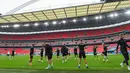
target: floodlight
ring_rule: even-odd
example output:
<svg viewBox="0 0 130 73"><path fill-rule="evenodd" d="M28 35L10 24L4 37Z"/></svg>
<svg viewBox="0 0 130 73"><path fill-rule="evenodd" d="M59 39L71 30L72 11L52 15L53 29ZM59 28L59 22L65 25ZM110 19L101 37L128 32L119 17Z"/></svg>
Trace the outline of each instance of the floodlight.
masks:
<svg viewBox="0 0 130 73"><path fill-rule="evenodd" d="M45 22L44 25L47 26L50 24L47 22Z"/></svg>
<svg viewBox="0 0 130 73"><path fill-rule="evenodd" d="M65 24L67 22L64 20L61 22Z"/></svg>
<svg viewBox="0 0 130 73"><path fill-rule="evenodd" d="M83 21L86 21L88 19L84 18L83 17Z"/></svg>
<svg viewBox="0 0 130 73"><path fill-rule="evenodd" d="M55 25L58 23L55 21L53 21L52 24Z"/></svg>
<svg viewBox="0 0 130 73"><path fill-rule="evenodd" d="M78 20L74 19L71 21L75 22Z"/></svg>
<svg viewBox="0 0 130 73"><path fill-rule="evenodd" d="M38 23L34 23L34 26L38 26L40 24Z"/></svg>
<svg viewBox="0 0 130 73"><path fill-rule="evenodd" d="M18 24L13 25L14 28L17 28L21 26Z"/></svg>

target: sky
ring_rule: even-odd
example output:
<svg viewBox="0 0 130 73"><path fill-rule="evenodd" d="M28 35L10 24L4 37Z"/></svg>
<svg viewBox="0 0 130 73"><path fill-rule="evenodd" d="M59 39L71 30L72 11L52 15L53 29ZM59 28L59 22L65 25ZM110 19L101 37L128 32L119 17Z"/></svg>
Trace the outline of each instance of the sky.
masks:
<svg viewBox="0 0 130 73"><path fill-rule="evenodd" d="M0 13L3 15L13 14L27 12L35 11L44 10L58 8L67 7L79 5L90 4L96 3L100 3L100 0L37 0L36 2L29 5L23 8L18 11L14 12L10 12L10 11L19 6L29 1L32 1L30 0L0 0Z"/></svg>

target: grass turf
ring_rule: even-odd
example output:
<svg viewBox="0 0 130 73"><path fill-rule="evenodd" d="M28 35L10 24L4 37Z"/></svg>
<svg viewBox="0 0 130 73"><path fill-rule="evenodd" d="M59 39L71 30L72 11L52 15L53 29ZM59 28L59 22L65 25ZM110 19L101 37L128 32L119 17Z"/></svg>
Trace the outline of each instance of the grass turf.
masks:
<svg viewBox="0 0 130 73"><path fill-rule="evenodd" d="M44 57L43 63L39 62L38 61L40 57L38 56L34 56L33 63L33 65L31 66L28 65L29 60L29 56L15 56L15 58L10 60L9 60L7 56L0 56L0 73L58 73L56 72L61 73L73 73L71 72L80 73L78 72L83 73L89 72L94 73L130 73L130 71L128 71L126 66L126 64L124 68L121 68L119 64L123 61L123 57L120 55L110 55L108 56L109 60L107 63L102 61L103 57L104 56L98 56L102 59L100 60L94 60L96 59L92 56L88 55L86 59L87 59L89 67L89 69L86 69L83 60L81 66L81 67L79 70L77 67L78 60L75 60L73 55L71 55L71 56L67 62L67 63L62 64L62 61L61 60L57 60L56 56L53 56L53 58L54 68L49 70L45 70L45 69L47 66L47 62L45 58Z"/></svg>

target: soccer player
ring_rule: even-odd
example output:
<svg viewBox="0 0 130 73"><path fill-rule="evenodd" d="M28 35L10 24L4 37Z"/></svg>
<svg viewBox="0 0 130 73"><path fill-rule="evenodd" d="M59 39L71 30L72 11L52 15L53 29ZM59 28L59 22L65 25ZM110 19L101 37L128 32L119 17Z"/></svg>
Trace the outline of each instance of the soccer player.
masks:
<svg viewBox="0 0 130 73"><path fill-rule="evenodd" d="M8 51L7 54L8 59L10 60L10 51Z"/></svg>
<svg viewBox="0 0 130 73"><path fill-rule="evenodd" d="M34 53L34 45L33 43L30 49L30 58L29 65L32 66L32 62Z"/></svg>
<svg viewBox="0 0 130 73"><path fill-rule="evenodd" d="M95 59L96 61L96 59L100 60L100 59L97 54L97 50L98 46L96 44L93 48L93 52Z"/></svg>
<svg viewBox="0 0 130 73"><path fill-rule="evenodd" d="M15 50L13 48L11 56L13 59L15 55Z"/></svg>
<svg viewBox="0 0 130 73"><path fill-rule="evenodd" d="M130 67L128 62L129 58L129 53L128 55L127 47L130 48L130 46L128 46L124 38L123 34L120 34L120 39L117 43L116 53L117 52L118 54L118 48L120 44L120 50L124 58L124 61L120 64L122 68L124 65L125 62L128 68L129 71L130 69Z"/></svg>
<svg viewBox="0 0 130 73"><path fill-rule="evenodd" d="M59 58L60 54L60 51L58 47L56 51L57 55L57 59L59 60L60 56Z"/></svg>
<svg viewBox="0 0 130 73"><path fill-rule="evenodd" d="M86 68L88 68L88 65L86 60L85 49L84 51L85 45L81 39L80 41L82 42L78 45L79 49L79 59L78 68L80 68L80 66L82 58L83 58L86 65Z"/></svg>
<svg viewBox="0 0 130 73"><path fill-rule="evenodd" d="M40 50L40 58L39 62L43 62L43 56L44 48L44 44Z"/></svg>
<svg viewBox="0 0 130 73"><path fill-rule="evenodd" d="M61 47L62 59L62 63L67 62L67 52L68 52L65 44Z"/></svg>
<svg viewBox="0 0 130 73"><path fill-rule="evenodd" d="M108 62L107 51L108 45L103 43L103 48L104 52L103 50L102 54L104 57L103 61L106 62Z"/></svg>
<svg viewBox="0 0 130 73"><path fill-rule="evenodd" d="M52 55L53 57L52 46L50 44L46 44L45 47L48 60L48 67L45 68L48 69L53 68Z"/></svg>
<svg viewBox="0 0 130 73"><path fill-rule="evenodd" d="M74 50L75 59L77 59L77 55L78 57L77 52L77 47L75 47Z"/></svg>

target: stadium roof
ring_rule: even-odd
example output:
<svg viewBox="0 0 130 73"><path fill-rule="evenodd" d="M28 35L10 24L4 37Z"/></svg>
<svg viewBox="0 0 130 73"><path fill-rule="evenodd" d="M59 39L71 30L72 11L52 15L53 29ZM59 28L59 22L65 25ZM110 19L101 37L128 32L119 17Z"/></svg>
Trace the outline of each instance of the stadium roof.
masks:
<svg viewBox="0 0 130 73"><path fill-rule="evenodd" d="M109 12L122 9L130 7L130 2L129 0L127 1L121 1L106 3L102 3L87 5L89 4L85 5L87 4L83 5L73 6L60 8L50 9L44 10L44 9L42 10L29 12L19 13L8 15L4 15L0 17L0 22L1 24L6 23L14 23L29 22L42 21L49 20L53 20L62 19L76 17L85 16L89 15L98 14L106 12Z"/></svg>
<svg viewBox="0 0 130 73"><path fill-rule="evenodd" d="M0 5L0 13L2 13L4 15L12 14L17 13L31 12L33 11L44 10L58 8L68 7L77 5L90 4L100 3L102 1L98 0L61 0L63 1L59 0L1 0L0 3L1 7Z"/></svg>

